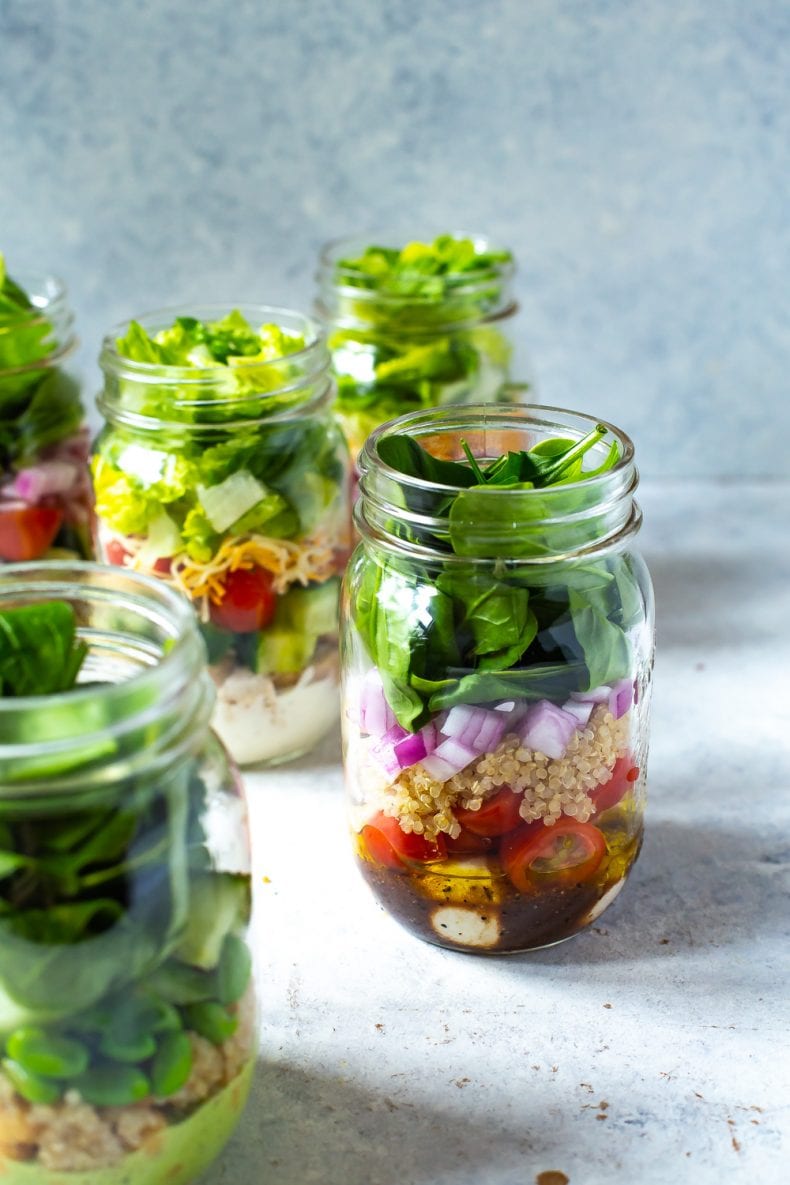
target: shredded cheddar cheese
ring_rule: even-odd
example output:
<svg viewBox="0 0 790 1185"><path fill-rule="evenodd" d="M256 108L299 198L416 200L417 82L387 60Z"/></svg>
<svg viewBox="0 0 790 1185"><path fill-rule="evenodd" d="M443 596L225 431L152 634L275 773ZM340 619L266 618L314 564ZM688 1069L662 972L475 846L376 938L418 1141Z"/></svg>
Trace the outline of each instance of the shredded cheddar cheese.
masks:
<svg viewBox="0 0 790 1185"><path fill-rule="evenodd" d="M299 541L273 538L254 533L226 539L210 561L203 563L192 559L184 552L174 555L168 572L154 571L141 555L145 540L121 536L119 540L126 551L124 566L159 578L179 589L192 600L202 621L209 620L210 604L219 604L223 599L228 573L241 569L262 568L272 574L274 592L282 595L293 583L324 582L336 573L338 566L336 551L344 547L344 540L327 531L320 531Z"/></svg>

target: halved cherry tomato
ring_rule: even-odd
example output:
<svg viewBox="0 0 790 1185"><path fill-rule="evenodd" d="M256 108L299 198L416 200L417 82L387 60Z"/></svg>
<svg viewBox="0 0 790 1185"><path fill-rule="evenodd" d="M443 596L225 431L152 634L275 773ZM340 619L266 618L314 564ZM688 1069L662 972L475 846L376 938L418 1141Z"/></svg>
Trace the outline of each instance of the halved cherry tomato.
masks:
<svg viewBox="0 0 790 1185"><path fill-rule="evenodd" d="M484 802L478 811L461 808L455 810L456 818L463 828L480 836L492 837L505 834L515 829L521 821L519 809L523 801L523 795L512 792L509 787L505 787Z"/></svg>
<svg viewBox="0 0 790 1185"><path fill-rule="evenodd" d="M456 837L444 836L446 847L448 852L455 855L480 854L491 850L494 845L493 838L476 834L462 827L460 834Z"/></svg>
<svg viewBox="0 0 790 1185"><path fill-rule="evenodd" d="M211 621L216 627L236 633L247 633L263 629L269 624L274 616L276 605L276 595L273 590L273 576L263 568L247 569L238 569L229 573L225 582L223 599L217 604L212 604L210 610Z"/></svg>
<svg viewBox="0 0 790 1185"><path fill-rule="evenodd" d="M428 862L443 859L447 853L444 836L440 834L434 841L427 840L424 836L413 833L404 833L396 819L379 812L362 830L361 834L368 852L374 861L386 867L401 869L408 862Z"/></svg>
<svg viewBox="0 0 790 1185"><path fill-rule="evenodd" d="M60 508L52 506L32 506L22 502L0 502L0 559L7 561L25 561L40 558L52 544L63 520L63 513Z"/></svg>
<svg viewBox="0 0 790 1185"><path fill-rule="evenodd" d="M604 835L596 826L571 819L563 819L548 828L540 821L537 829L533 822L503 838L500 850L500 856L505 873L519 892L532 892L544 885L552 886L583 883L594 875L607 850Z"/></svg>
<svg viewBox="0 0 790 1185"><path fill-rule="evenodd" d="M118 539L113 538L102 545L106 563L116 566L124 566L125 559L132 554ZM154 562L152 570L157 574L166 575L170 573L172 565L172 557L161 557Z"/></svg>
<svg viewBox="0 0 790 1185"><path fill-rule="evenodd" d="M589 792L589 796L595 807L596 814L600 814L614 806L621 801L633 786L639 775L639 768L634 765L633 758L627 754L617 759L612 769L612 778Z"/></svg>
<svg viewBox="0 0 790 1185"><path fill-rule="evenodd" d="M123 566L125 558L130 554L118 539L113 538L102 544L102 548L106 563L116 566Z"/></svg>

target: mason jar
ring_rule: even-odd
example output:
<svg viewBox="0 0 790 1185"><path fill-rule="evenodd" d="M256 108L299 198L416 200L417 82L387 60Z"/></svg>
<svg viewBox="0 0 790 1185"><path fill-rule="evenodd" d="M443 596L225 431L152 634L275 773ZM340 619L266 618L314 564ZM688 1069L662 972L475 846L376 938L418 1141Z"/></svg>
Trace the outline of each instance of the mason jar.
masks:
<svg viewBox="0 0 790 1185"><path fill-rule="evenodd" d="M244 793L222 746L208 727L214 692L195 618L188 603L172 590L140 575L96 565L59 563L10 565L0 570L3 690L0 700L0 1081L0 1149L6 1185L101 1185L133 1181L143 1185L177 1185L195 1178L219 1152L237 1124L251 1082L256 1052L255 1000L247 933L252 896ZM77 682L71 690L55 690L51 679L63 660ZM73 638L64 635L64 616L71 626Z"/></svg>
<svg viewBox="0 0 790 1185"><path fill-rule="evenodd" d="M327 332L337 386L335 409L355 460L368 434L385 421L424 407L483 402L515 402L526 398L529 382L509 383L513 350L510 325L518 308L513 293L515 263L511 253L483 236L459 237L444 234L432 243L406 243L385 235L383 245L371 245L371 238L346 238L328 243L319 255L316 313Z"/></svg>
<svg viewBox="0 0 790 1185"><path fill-rule="evenodd" d="M117 329L105 339L100 360L106 382L97 403L106 421L94 447L92 470L96 501L97 551L102 559L171 584L190 598L200 621L217 693L212 724L236 761L243 765L282 761L307 751L336 723L339 711L337 633L339 580L349 554L349 454L330 410L333 391L325 342L315 323L296 313L271 307L241 305L228 318L214 305L156 312ZM200 347L190 354L189 364L173 365L154 360L131 360L124 352L139 338L143 354L174 332L242 324L260 326L275 356L235 355L222 365Z"/></svg>
<svg viewBox="0 0 790 1185"><path fill-rule="evenodd" d="M91 497L88 467L89 440L73 360L76 343L73 315L64 284L53 276L18 276L16 282L7 275L0 255L0 561L7 562L59 557L88 558L91 553Z"/></svg>
<svg viewBox="0 0 790 1185"><path fill-rule="evenodd" d="M632 442L619 429L561 409L474 407L408 415L373 432L360 457L361 493L355 516L361 539L348 567L342 609L344 759L354 850L362 875L385 910L413 933L433 943L461 951L517 952L555 944L592 923L620 892L642 842L654 634L651 579L633 544L642 518L634 497L637 481ZM472 457L485 472L496 459L535 449L535 457L549 458L585 439L597 440L573 475L557 485L479 485L456 465L460 479L436 484L430 463L408 475L414 451L446 462Z"/></svg>

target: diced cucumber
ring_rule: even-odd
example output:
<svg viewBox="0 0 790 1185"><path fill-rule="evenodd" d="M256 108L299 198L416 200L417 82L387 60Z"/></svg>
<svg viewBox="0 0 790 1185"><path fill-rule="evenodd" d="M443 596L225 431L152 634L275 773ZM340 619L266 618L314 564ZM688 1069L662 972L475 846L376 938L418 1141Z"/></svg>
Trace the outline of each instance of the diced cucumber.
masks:
<svg viewBox="0 0 790 1185"><path fill-rule="evenodd" d="M205 514L215 531L221 532L226 530L266 496L267 490L248 470L240 470L219 483L208 487L198 484L198 498Z"/></svg>
<svg viewBox="0 0 790 1185"><path fill-rule="evenodd" d="M279 674L283 675L298 674L307 665L315 647L315 637L298 630L273 624L258 635L257 648L252 658L252 667L257 673L270 675Z"/></svg>
<svg viewBox="0 0 790 1185"><path fill-rule="evenodd" d="M210 623L200 622L199 628L205 644L209 663L213 664L218 662L223 658L230 648L234 637L228 631L220 629Z"/></svg>
<svg viewBox="0 0 790 1185"><path fill-rule="evenodd" d="M281 600L278 609L277 619L295 630L302 631L316 638L336 632L338 619L339 579L331 579L320 584L292 588Z"/></svg>

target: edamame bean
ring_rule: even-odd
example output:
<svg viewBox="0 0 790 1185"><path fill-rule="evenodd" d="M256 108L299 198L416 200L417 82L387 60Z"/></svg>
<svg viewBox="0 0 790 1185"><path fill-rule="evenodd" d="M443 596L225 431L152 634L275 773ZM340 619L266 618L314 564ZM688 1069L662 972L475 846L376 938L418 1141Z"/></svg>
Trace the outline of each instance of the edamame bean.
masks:
<svg viewBox="0 0 790 1185"><path fill-rule="evenodd" d="M163 1000L152 1001L155 1012L155 1018L151 1027L152 1032L156 1034L162 1033L175 1032L182 1028L182 1022L179 1012L173 1004Z"/></svg>
<svg viewBox="0 0 790 1185"><path fill-rule="evenodd" d="M110 1033L103 1036L99 1045L99 1051L111 1059L125 1063L136 1063L146 1061L155 1054L157 1047L156 1040L151 1033L139 1035L135 1034L127 1036L122 1033L117 1036Z"/></svg>
<svg viewBox="0 0 790 1185"><path fill-rule="evenodd" d="M246 944L238 935L228 934L223 944L220 961L216 974L217 996L221 1003L227 1005L237 1002L243 996L249 982L252 968L252 957Z"/></svg>
<svg viewBox="0 0 790 1185"><path fill-rule="evenodd" d="M17 1030L9 1036L6 1045L9 1056L29 1073L47 1078L66 1079L82 1074L88 1066L89 1056L87 1048L78 1041L42 1029L25 1027Z"/></svg>
<svg viewBox="0 0 790 1185"><path fill-rule="evenodd" d="M61 1096L61 1086L56 1082L42 1078L30 1073L21 1065L10 1059L3 1059L2 1066L9 1080L18 1094L30 1103L49 1104L57 1102Z"/></svg>
<svg viewBox="0 0 790 1185"><path fill-rule="evenodd" d="M192 1049L188 1036L183 1032L172 1032L165 1035L161 1041L151 1066L151 1079L154 1096L165 1098L177 1092L187 1081L191 1072L193 1061Z"/></svg>
<svg viewBox="0 0 790 1185"><path fill-rule="evenodd" d="M148 1078L138 1068L116 1062L107 1062L95 1065L74 1081L72 1085L80 1094L85 1102L97 1106L126 1106L144 1099L150 1094L150 1084Z"/></svg>
<svg viewBox="0 0 790 1185"><path fill-rule="evenodd" d="M236 1016L231 1013L221 1004L215 1001L208 1001L187 1006L184 1010L186 1025L214 1044L219 1045L229 1038L236 1030L238 1023Z"/></svg>

